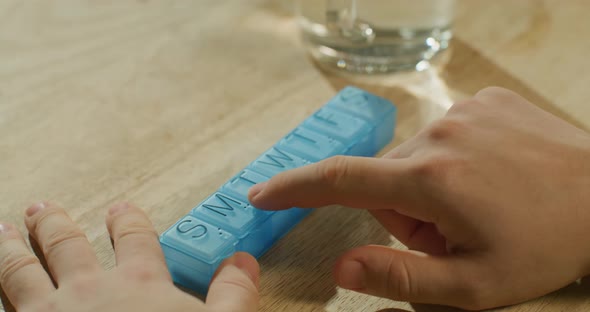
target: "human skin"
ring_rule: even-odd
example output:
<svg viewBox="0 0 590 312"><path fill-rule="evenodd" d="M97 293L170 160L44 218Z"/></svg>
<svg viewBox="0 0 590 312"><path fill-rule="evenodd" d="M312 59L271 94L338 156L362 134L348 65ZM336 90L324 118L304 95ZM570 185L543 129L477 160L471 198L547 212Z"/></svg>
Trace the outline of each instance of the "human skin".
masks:
<svg viewBox="0 0 590 312"><path fill-rule="evenodd" d="M354 249L341 256L334 268L336 282L342 287L374 295L413 302L443 304L475 310L516 303L548 293L590 273L590 252L586 242L590 232L590 140L589 134L541 110L513 92L498 88L486 88L471 99L455 104L444 118L428 127L381 158L337 157L277 175L268 182L254 186L250 192L250 200L257 208L275 210L293 207L316 207L335 203L369 210L382 225L410 249L402 250L381 246L366 246ZM256 311L258 303L258 263L249 255L240 252L223 262L214 277L205 303L178 290L172 283L152 224L140 209L125 203L111 207L106 218L107 227L113 241L117 264L113 270L103 271L85 236L61 208L49 203L40 203L27 208L25 222L31 236L41 248L49 267L47 273L27 247L23 237L12 224L0 223L0 284L10 301L21 311Z"/></svg>
<svg viewBox="0 0 590 312"><path fill-rule="evenodd" d="M106 218L107 227L113 242L117 265L113 270L106 271L101 268L94 252L85 235L61 208L49 203L38 203L26 209L25 222L29 232L40 247L49 266L49 273L44 270L39 261L26 246L24 239L14 225L4 223L0 224L0 283L8 298L18 311L68 312L141 311L257 311L259 267L254 257L244 253L237 253L223 262L218 269L210 286L205 303L175 287L168 271L155 229L143 211L127 203L122 203L111 207ZM51 281L55 279L56 287Z"/></svg>
<svg viewBox="0 0 590 312"><path fill-rule="evenodd" d="M319 207L336 203L368 211L391 233L410 250L400 250L382 246L364 246L348 251L339 258L334 267L335 281L342 287L373 295L412 302L450 305L475 310L519 303L560 288L590 273L590 225L590 134L542 110L514 92L491 86L480 91L471 98L454 104L445 116L380 158L338 156L313 164L278 174L268 181L252 187L249 194L250 203L261 209L279 210L291 207Z"/></svg>

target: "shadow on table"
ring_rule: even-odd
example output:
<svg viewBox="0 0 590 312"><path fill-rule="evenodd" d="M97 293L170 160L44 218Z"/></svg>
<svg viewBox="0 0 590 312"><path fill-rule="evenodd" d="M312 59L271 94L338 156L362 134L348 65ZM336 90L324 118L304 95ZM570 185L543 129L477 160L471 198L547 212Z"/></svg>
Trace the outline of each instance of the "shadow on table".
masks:
<svg viewBox="0 0 590 312"><path fill-rule="evenodd" d="M445 57L436 66L436 75L444 84L444 88L450 94L458 92L464 96L471 96L481 89L490 86L498 86L510 89L520 94L541 108L557 116L582 129L589 130L582 123L559 108L523 82L516 78L478 51L459 39L455 39ZM426 122L419 120L426 110L433 109L433 104L415 95L414 89L421 86L416 86L416 81L421 84L421 80L416 78L421 73L404 73L367 78L346 74L339 74L321 67L316 63L317 68L336 91L348 85L353 85L393 101L398 108L398 129L401 125L413 123L396 134L396 142L404 141L418 132L420 127L426 126ZM544 307L549 307L555 304L557 309L567 305L575 306L587 301L590 293L590 278L585 278L579 283L574 283L562 289L543 297L531 301L533 305L538 303ZM441 306L412 304L416 312L441 312L464 311L456 308ZM385 309L378 312L399 312L399 309ZM551 300L552 297L560 297L559 301Z"/></svg>
<svg viewBox="0 0 590 312"><path fill-rule="evenodd" d="M525 303L526 305L534 308L538 307L539 309L551 311L557 310L564 311L583 311L583 307L578 309L581 305L590 301L589 297L590 293L590 277L586 277L577 282L573 283L567 286L540 298L532 299ZM412 304L412 306L416 312L456 312L463 311L465 310L450 307L418 304ZM513 310L518 311L518 305L503 308L499 308L500 311L504 311L504 309L512 311ZM495 312L497 309L493 309Z"/></svg>
<svg viewBox="0 0 590 312"><path fill-rule="evenodd" d="M461 309L445 306L433 305L419 304L411 304L415 312L461 312L466 311Z"/></svg>
<svg viewBox="0 0 590 312"><path fill-rule="evenodd" d="M582 129L588 130L587 126L559 108L523 82L515 77L478 51L459 39L454 39L449 50L441 55L434 63L432 71L443 84L442 88L447 90L448 94L459 92L464 96L471 96L487 86L498 86L513 90L541 108L557 116ZM411 91L415 87L415 81L432 79L432 77L415 78L428 75L428 71L421 73L414 73L410 72L377 76L363 76L338 73L324 68L310 59L322 73L326 80L338 91L347 85L354 85L391 100L399 107L401 113L397 120L403 120L416 114L417 107L423 106L423 99L414 97Z"/></svg>
<svg viewBox="0 0 590 312"><path fill-rule="evenodd" d="M586 311L587 304L590 302L590 275L580 280L550 294L542 298L543 300L543 307L548 310L558 310L575 312L580 311ZM559 298L559 300L555 299Z"/></svg>
<svg viewBox="0 0 590 312"><path fill-rule="evenodd" d="M327 302L336 295L336 288L332 275L332 269L335 261L345 250L364 245L371 244L390 245L392 241L390 236L370 214L362 210L335 206L318 209L305 219L282 239L267 253L260 259L262 275L261 282L261 300L276 300L271 298L287 298L294 303Z"/></svg>

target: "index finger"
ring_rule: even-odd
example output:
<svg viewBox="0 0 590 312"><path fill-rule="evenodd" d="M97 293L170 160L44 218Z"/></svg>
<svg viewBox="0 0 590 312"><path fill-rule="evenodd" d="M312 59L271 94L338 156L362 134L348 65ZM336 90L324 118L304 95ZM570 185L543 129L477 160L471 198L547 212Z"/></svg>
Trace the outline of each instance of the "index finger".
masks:
<svg viewBox="0 0 590 312"><path fill-rule="evenodd" d="M143 276L152 275L157 279L171 280L159 241L157 232L146 214L140 209L128 203L120 203L110 208L106 219L107 227L113 242L117 264L119 266L127 266L133 268L142 267L145 271L139 270L139 273L149 272Z"/></svg>
<svg viewBox="0 0 590 312"><path fill-rule="evenodd" d="M257 208L268 210L282 210L294 207L308 208L336 204L357 208L374 209L395 209L409 216L421 219L425 218L416 209L424 199L416 185L415 179L410 176L411 161L407 159L391 159L362 157L336 156L317 163L280 173L264 183L257 184L250 189L249 200ZM403 208L412 206L412 210Z"/></svg>

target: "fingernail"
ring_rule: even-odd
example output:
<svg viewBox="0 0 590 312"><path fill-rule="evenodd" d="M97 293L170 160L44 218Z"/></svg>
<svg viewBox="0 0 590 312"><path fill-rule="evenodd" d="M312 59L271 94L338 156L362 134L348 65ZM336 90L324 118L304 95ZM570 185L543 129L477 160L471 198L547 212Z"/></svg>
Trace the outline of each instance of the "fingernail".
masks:
<svg viewBox="0 0 590 312"><path fill-rule="evenodd" d="M121 212L126 210L129 208L129 204L125 202L121 203L116 204L109 209L108 212L109 215L114 215Z"/></svg>
<svg viewBox="0 0 590 312"><path fill-rule="evenodd" d="M357 261L345 261L341 266L340 270L338 274L339 283L338 283L340 287L353 290L358 289L363 289L366 287L365 276L365 270L363 264Z"/></svg>
<svg viewBox="0 0 590 312"><path fill-rule="evenodd" d="M45 208L46 208L46 204L43 202L39 202L29 207L25 212L28 217L32 216L39 211Z"/></svg>
<svg viewBox="0 0 590 312"><path fill-rule="evenodd" d="M12 226L8 224L0 223L0 234L8 232L12 227Z"/></svg>
<svg viewBox="0 0 590 312"><path fill-rule="evenodd" d="M263 191L267 184L267 182L263 182L256 184L250 188L248 196L250 199L254 199L259 193Z"/></svg>

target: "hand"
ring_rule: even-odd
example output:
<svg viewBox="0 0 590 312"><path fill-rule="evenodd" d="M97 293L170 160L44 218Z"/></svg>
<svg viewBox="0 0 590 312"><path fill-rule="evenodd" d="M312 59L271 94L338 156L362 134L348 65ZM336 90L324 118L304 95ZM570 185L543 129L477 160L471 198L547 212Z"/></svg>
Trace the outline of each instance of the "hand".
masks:
<svg viewBox="0 0 590 312"><path fill-rule="evenodd" d="M84 235L63 210L53 205L41 203L27 209L25 220L29 232L42 250L57 289L37 258L27 249L24 239L14 226L7 224L0 224L0 283L8 298L18 311L68 312L81 311L95 312L116 311L256 311L258 302L258 280L259 268L255 258L240 252L228 259L220 266L213 280L205 303L177 289L171 281L159 243L157 234L146 215L139 209L127 204L119 204L110 209L106 221L114 245L117 267L107 272L102 270L91 246Z"/></svg>
<svg viewBox="0 0 590 312"><path fill-rule="evenodd" d="M444 304L470 309L481 309L521 302L559 288L590 272L590 135L541 110L513 92L499 88L485 88L469 100L456 103L442 119L434 123L381 158L336 157L277 175L267 182L254 186L250 191L250 201L258 208L270 210L338 204L368 209L380 223L410 250L398 250L381 246L365 246L347 252L338 260L334 270L336 282L342 287L369 294L418 303Z"/></svg>

